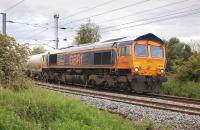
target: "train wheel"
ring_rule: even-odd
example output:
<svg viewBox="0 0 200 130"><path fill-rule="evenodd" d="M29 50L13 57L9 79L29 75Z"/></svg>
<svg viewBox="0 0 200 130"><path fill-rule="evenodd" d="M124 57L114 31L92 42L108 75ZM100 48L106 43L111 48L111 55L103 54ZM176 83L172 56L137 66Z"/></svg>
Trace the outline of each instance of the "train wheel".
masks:
<svg viewBox="0 0 200 130"><path fill-rule="evenodd" d="M109 83L106 81L104 85L104 88L109 89L110 89Z"/></svg>
<svg viewBox="0 0 200 130"><path fill-rule="evenodd" d="M42 81L44 82L48 82L48 75L45 71L42 75Z"/></svg>
<svg viewBox="0 0 200 130"><path fill-rule="evenodd" d="M127 94L132 92L132 89L130 83L127 83L125 89L124 88L124 93L126 93Z"/></svg>
<svg viewBox="0 0 200 130"><path fill-rule="evenodd" d="M60 79L59 76L60 78L59 74L55 73L54 76L54 81L55 83L60 85L61 81L60 83Z"/></svg>
<svg viewBox="0 0 200 130"><path fill-rule="evenodd" d="M95 88L96 88L96 82L93 78L90 82L90 87Z"/></svg>

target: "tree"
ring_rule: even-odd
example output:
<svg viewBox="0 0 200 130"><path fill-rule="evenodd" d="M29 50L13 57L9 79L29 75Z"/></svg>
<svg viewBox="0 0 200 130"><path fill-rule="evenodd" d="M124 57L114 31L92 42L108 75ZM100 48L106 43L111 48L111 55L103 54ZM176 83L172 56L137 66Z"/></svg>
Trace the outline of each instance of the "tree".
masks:
<svg viewBox="0 0 200 130"><path fill-rule="evenodd" d="M167 70L172 72L173 71L177 68L177 66L181 65L185 60L186 62L191 55L192 55L192 51L190 46L184 43L181 43L179 39L177 38L172 38L168 41L164 40L165 43L167 48Z"/></svg>
<svg viewBox="0 0 200 130"><path fill-rule="evenodd" d="M34 47L32 51L31 50L31 55L33 55L43 53L46 51L44 47L40 46L41 47Z"/></svg>
<svg viewBox="0 0 200 130"><path fill-rule="evenodd" d="M200 82L200 53L194 53L188 60L188 61L183 62L183 64L178 67L177 68L177 78L181 80L188 80L196 82Z"/></svg>
<svg viewBox="0 0 200 130"><path fill-rule="evenodd" d="M81 25L80 29L79 29L76 37L75 38L75 43L79 44L92 43L100 41L101 36L100 35L100 30L99 26L95 24L90 22L89 20L88 23L84 24Z"/></svg>
<svg viewBox="0 0 200 130"><path fill-rule="evenodd" d="M200 52L200 40L192 40L187 44L190 45L194 53L195 52Z"/></svg>
<svg viewBox="0 0 200 130"><path fill-rule="evenodd" d="M17 43L16 42L14 38L0 34L0 86L7 87L11 87L15 89L18 89L24 86L25 84L25 76L23 71L23 67L27 60L29 52L28 47L24 46L26 45L21 45Z"/></svg>

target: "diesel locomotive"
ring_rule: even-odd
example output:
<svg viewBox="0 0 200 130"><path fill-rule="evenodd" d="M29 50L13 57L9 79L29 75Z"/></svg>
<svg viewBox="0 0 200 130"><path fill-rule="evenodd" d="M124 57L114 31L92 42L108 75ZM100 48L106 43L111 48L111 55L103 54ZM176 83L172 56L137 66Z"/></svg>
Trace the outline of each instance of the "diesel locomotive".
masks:
<svg viewBox="0 0 200 130"><path fill-rule="evenodd" d="M158 93L162 83L166 80L165 76L166 58L165 45L163 41L158 37L151 33L134 38L125 38L109 40L108 41L82 45L69 47L68 48L51 51L36 55L30 56L26 66L26 71L27 75L33 78L47 82L50 81L67 83L74 84L82 84L83 86L87 86L97 88L105 88L122 90L127 91L131 91L139 93Z"/></svg>

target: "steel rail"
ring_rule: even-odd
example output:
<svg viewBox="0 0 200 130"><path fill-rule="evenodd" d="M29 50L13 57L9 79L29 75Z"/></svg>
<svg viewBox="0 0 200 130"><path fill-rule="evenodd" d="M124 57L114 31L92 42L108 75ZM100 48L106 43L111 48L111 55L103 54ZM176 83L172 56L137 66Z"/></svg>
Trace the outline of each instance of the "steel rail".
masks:
<svg viewBox="0 0 200 130"><path fill-rule="evenodd" d="M200 99L195 99L183 97L175 96L166 95L152 94L148 94L151 96L161 99L172 101L180 102L184 103L193 104L200 105Z"/></svg>
<svg viewBox="0 0 200 130"><path fill-rule="evenodd" d="M156 97L142 97L138 96L139 98L136 98L137 96L135 96L119 94L106 92L101 92L93 90L89 90L82 88L78 88L63 86L52 84L39 82L35 82L35 84L42 86L45 88L63 93L73 94L74 95L87 96L89 97L102 99L129 104L135 105L139 105L141 106L154 108L158 109L167 110L171 111L184 113L192 115L200 115L200 105L193 100L191 100L191 103L187 98L188 102L186 102L186 98L173 98L177 100L176 101L168 100L169 99L173 99L172 96L168 98L166 97L168 96L164 96L163 95L163 99L161 99L162 97L162 96L158 95L158 100L159 98L163 101L154 101L157 99L156 96L157 95L153 95ZM181 102L181 99L183 99L183 102Z"/></svg>

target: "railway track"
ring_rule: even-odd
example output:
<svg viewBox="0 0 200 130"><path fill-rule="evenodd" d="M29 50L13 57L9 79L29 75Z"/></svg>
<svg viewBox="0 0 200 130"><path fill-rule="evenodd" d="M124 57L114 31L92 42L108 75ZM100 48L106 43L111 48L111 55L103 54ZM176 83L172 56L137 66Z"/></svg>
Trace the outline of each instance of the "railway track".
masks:
<svg viewBox="0 0 200 130"><path fill-rule="evenodd" d="M164 95L152 94L149 96L153 96L157 98L171 101L180 102L191 104L200 105L200 99L195 99L183 97L174 96Z"/></svg>
<svg viewBox="0 0 200 130"><path fill-rule="evenodd" d="M172 96L163 95L165 96L159 95L153 95L141 96L118 94L119 93L104 92L93 90L90 89L90 90L82 88L72 87L68 86L51 84L47 83L39 82L35 82L35 84L36 84L50 90L57 91L63 93L77 95L81 96L85 96L102 99L129 104L136 105L144 106L145 107L149 107L157 109L167 110L171 111L184 113L192 115L200 115L200 100L197 100L188 98Z"/></svg>

